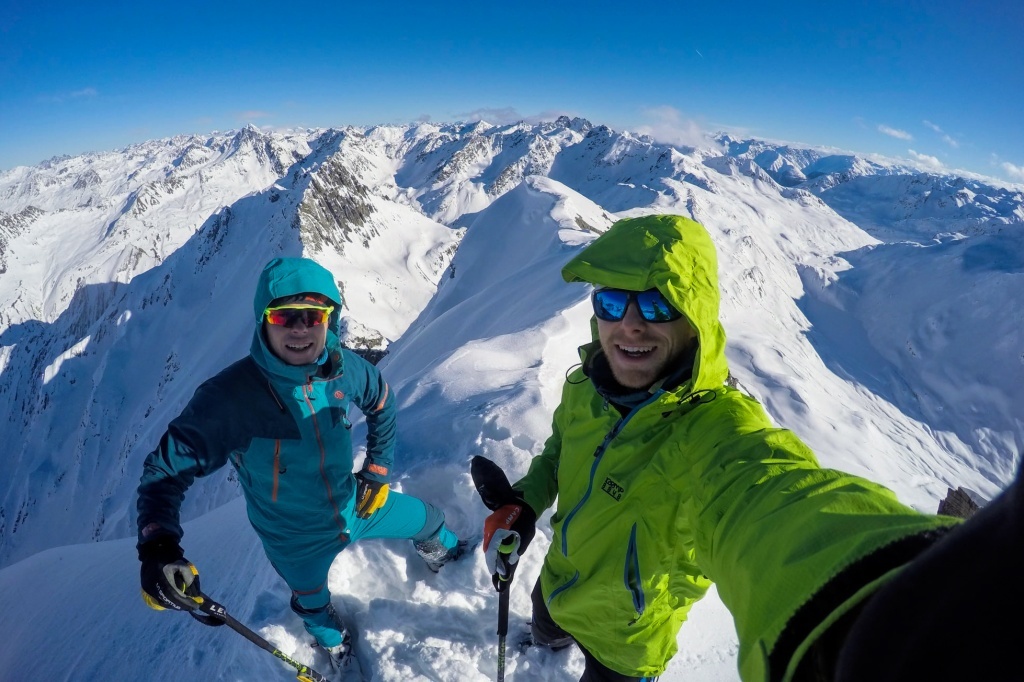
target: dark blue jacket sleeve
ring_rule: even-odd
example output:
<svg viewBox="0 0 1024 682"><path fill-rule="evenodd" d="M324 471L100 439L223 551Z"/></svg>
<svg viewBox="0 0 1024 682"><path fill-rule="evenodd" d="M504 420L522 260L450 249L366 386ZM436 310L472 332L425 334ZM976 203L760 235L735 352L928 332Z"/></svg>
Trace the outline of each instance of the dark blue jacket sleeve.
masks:
<svg viewBox="0 0 1024 682"><path fill-rule="evenodd" d="M170 423L158 445L145 459L137 500L139 543L165 534L180 538L183 532L180 523L180 510L186 491L197 477L209 475L222 467L226 462L232 446L224 437L223 417L216 408L215 390L209 381L200 387L182 413Z"/></svg>

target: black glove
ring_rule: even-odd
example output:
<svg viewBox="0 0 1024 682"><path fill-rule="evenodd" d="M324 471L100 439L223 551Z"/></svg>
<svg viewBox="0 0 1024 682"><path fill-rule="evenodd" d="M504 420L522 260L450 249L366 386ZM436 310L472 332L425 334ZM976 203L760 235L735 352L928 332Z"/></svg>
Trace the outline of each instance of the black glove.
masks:
<svg viewBox="0 0 1024 682"><path fill-rule="evenodd" d="M535 534L536 513L524 502L504 506L495 511L485 519L482 545L487 565L492 575L492 581L497 591L501 592L510 584L520 558Z"/></svg>
<svg viewBox="0 0 1024 682"><path fill-rule="evenodd" d="M481 456L475 456L472 461L471 471L474 482L484 504L494 512L485 519L482 546L488 568L492 575L492 582L498 592L503 592L510 584L520 558L534 537L537 514L525 501L521 493L512 487L503 471L493 462Z"/></svg>
<svg viewBox="0 0 1024 682"><path fill-rule="evenodd" d="M371 516L385 504L389 493L389 482L372 479L364 472L360 472L355 475L357 485L356 498L356 512L358 518L366 519Z"/></svg>
<svg viewBox="0 0 1024 682"><path fill-rule="evenodd" d="M173 537L165 536L138 545L138 555L141 562L141 583L143 600L147 605L156 610L168 609L191 612L203 602L201 595L198 572L194 565L184 558L182 549Z"/></svg>

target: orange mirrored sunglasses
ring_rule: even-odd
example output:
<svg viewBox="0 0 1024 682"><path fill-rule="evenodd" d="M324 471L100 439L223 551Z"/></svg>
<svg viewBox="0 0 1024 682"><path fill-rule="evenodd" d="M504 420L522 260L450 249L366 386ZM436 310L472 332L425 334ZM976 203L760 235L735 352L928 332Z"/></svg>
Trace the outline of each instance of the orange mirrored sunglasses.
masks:
<svg viewBox="0 0 1024 682"><path fill-rule="evenodd" d="M263 314L269 324L292 328L301 321L305 327L310 327L327 324L330 315L334 310L334 306L317 306L305 304L293 304L277 307L268 307Z"/></svg>

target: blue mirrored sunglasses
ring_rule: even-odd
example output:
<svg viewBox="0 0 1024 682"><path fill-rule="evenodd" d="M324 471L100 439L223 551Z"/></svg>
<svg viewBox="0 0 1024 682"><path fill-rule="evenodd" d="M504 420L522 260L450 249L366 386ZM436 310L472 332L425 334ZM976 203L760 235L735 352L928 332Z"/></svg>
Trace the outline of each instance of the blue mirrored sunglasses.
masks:
<svg viewBox="0 0 1024 682"><path fill-rule="evenodd" d="M592 301L595 315L599 319L605 321L620 321L624 318L629 303L633 302L642 318L648 322L658 323L674 321L682 317L681 313L673 307L657 289L638 292L607 288L595 290L592 295Z"/></svg>

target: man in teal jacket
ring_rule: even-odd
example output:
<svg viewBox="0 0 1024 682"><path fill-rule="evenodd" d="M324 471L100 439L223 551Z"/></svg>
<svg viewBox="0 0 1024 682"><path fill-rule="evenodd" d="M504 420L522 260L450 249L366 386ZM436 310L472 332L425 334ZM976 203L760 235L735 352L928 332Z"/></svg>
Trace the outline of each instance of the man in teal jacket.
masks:
<svg viewBox="0 0 1024 682"><path fill-rule="evenodd" d="M376 368L339 342L341 296L332 274L309 258L274 258L261 272L254 300L255 326L249 356L235 363L201 385L180 416L171 421L157 448L147 457L138 491L138 548L144 601L155 609L195 610L199 573L182 555L179 513L184 494L196 477L209 475L230 461L237 471L250 520L272 565L292 590L291 605L315 640L341 664L351 653L351 636L332 607L326 578L334 558L351 543L365 538L409 538L432 571L460 555L463 544L445 524L442 511L416 498L388 490L396 439L395 395ZM367 434L365 463L355 476L348 409L353 404L365 415Z"/></svg>
<svg viewBox="0 0 1024 682"><path fill-rule="evenodd" d="M552 648L578 644L586 661L582 682L657 679L677 650L677 635L689 609L713 583L733 616L739 641L738 668L746 682L831 679L838 643L863 601L959 520L919 513L901 504L891 491L864 479L819 466L814 454L790 431L775 427L756 400L726 385L725 333L720 323L717 260L712 239L701 225L684 217L663 215L620 220L563 267L564 280L593 284L593 341L580 349L582 364L569 374L553 418L553 432L523 478L510 487L505 500L484 500L495 512L485 521L483 550L497 586L510 579L539 514L553 505L552 541L533 592L533 639Z"/></svg>

